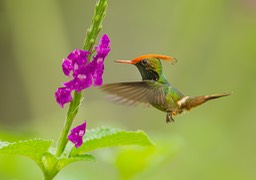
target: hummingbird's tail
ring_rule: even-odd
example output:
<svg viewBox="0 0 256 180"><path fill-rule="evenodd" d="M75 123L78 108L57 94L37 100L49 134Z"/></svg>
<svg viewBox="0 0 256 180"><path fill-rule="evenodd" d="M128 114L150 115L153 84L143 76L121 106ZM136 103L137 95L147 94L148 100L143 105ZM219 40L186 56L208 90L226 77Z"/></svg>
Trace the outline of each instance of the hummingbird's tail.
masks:
<svg viewBox="0 0 256 180"><path fill-rule="evenodd" d="M187 99L184 99L181 105L183 109L190 110L192 108L202 104L210 100L218 98L223 97L230 95L230 93L222 93L220 94L214 94L201 96L191 97L184 97Z"/></svg>

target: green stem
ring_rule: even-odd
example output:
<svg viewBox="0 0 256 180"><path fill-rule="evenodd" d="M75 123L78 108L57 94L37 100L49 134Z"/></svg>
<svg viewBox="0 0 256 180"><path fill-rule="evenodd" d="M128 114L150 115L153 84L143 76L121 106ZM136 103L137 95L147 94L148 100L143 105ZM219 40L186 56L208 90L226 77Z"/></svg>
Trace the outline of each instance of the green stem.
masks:
<svg viewBox="0 0 256 180"><path fill-rule="evenodd" d="M82 95L81 93L77 93L75 90L73 100L71 101L68 112L67 111L67 116L66 121L64 125L64 127L58 143L56 154L57 157L61 156L65 148L68 141L67 136L70 130L72 124L75 117L78 112L78 107L79 109L80 102Z"/></svg>
<svg viewBox="0 0 256 180"><path fill-rule="evenodd" d="M84 44L83 49L92 52L94 46L96 41L97 36L102 28L102 23L104 18L106 14L107 2L107 0L99 0L96 4L96 6L94 11L94 15L92 19L92 23L90 27L87 30L86 36Z"/></svg>
<svg viewBox="0 0 256 180"><path fill-rule="evenodd" d="M92 19L92 23L91 26L87 30L86 36L83 49L92 52L94 46L96 41L97 36L102 28L102 22L104 17L106 13L107 4L107 0L99 0L96 4L95 10L94 11L94 15ZM79 107L82 97L82 93L80 93L74 92L74 96L72 101L71 101L67 115L66 121L59 140L58 143L56 152L56 156L59 157L62 155L68 142L68 141L67 137L75 117L77 115ZM90 60L91 55L88 59Z"/></svg>

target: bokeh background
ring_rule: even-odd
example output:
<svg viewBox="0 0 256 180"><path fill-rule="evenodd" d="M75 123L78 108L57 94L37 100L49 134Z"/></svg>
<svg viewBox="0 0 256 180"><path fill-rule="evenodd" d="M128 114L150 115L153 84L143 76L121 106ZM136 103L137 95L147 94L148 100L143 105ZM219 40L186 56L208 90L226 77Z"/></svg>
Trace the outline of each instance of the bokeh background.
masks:
<svg viewBox="0 0 256 180"><path fill-rule="evenodd" d="M214 180L218 179L247 180L256 179L256 129L255 112L256 88L256 2L252 0L193 0L170 0L152 1L144 0L132 1L110 1L102 32L108 34L111 39L112 49L106 61L105 66L104 82L132 81L141 79L136 67L126 65L116 64L112 61L119 59L131 59L137 56L148 53L157 53L172 56L178 58L178 63L174 65L164 63L165 74L173 85L188 95L197 95L230 91L233 94L229 97L210 102L188 113L175 117L176 122L172 124L165 124L165 114L153 108L148 108L141 105L132 107L113 104L105 99L105 94L97 88L92 88L85 91L83 104L75 123L79 123L86 118L89 128L104 126L116 127L131 130L142 129L155 141L162 150L157 156L146 159L140 171L126 176L123 174L129 172L129 168L141 163L140 155L129 153L131 147L100 150L93 153L97 157L97 162L83 162L75 163L64 168L55 179L118 179L122 178L141 179L201 179ZM1 64L0 117L0 140L11 141L39 137L57 140L63 125L67 108L61 109L54 99L54 93L56 89L63 81L67 81L61 70L61 61L73 49L82 47L86 30L90 26L95 0L60 1L46 0L1 0L0 5L0 59ZM41 179L42 175L39 168L29 158L0 154L0 179ZM130 162L125 156L135 160Z"/></svg>

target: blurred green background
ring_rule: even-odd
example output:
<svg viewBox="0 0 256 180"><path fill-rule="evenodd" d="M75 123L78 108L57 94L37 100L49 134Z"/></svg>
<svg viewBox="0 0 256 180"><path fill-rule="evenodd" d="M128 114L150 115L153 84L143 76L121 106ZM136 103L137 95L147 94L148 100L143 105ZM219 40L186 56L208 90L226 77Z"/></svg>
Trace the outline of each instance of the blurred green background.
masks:
<svg viewBox="0 0 256 180"><path fill-rule="evenodd" d="M86 118L89 129L101 126L119 127L128 130L143 129L155 142L165 142L159 144L163 150L168 151L167 156L161 156L158 162L145 162L149 168L137 174L132 179L189 179L196 180L201 179L214 180L218 179L247 180L256 180L256 130L255 112L256 90L256 2L252 0L196 0L192 1L186 0L176 1L172 0L152 1L144 0L132 1L110 1L102 33L107 33L112 41L111 52L106 61L104 79L105 83L112 82L140 80L140 74L134 66L116 64L112 61L119 59L131 59L137 56L148 53L157 53L177 57L178 63L173 66L164 62L165 74L173 85L188 95L198 95L231 91L232 96L207 103L188 113L175 117L176 122L172 124L165 124L165 114L153 108L147 108L142 105L132 107L113 104L105 99L105 94L97 88L87 89L84 94L85 98L75 124L79 123ZM0 30L1 78L0 139L7 141L13 141L35 137L50 138L57 140L63 125L67 108L61 109L54 99L54 93L56 89L63 81L67 81L61 70L62 59L75 48L82 48L86 29L90 25L95 1L91 0L60 1L46 0L1 0L0 5ZM120 173L129 166L135 166L137 163L119 159L132 149L128 148L120 150L118 148L102 150L94 153L97 159L96 163L86 162L81 162L73 164L63 169L55 179L120 179ZM31 160L24 157L16 156L0 155L0 179L41 179L42 175L39 169ZM134 156L140 163L140 156L134 152ZM166 143L170 141L171 147Z"/></svg>

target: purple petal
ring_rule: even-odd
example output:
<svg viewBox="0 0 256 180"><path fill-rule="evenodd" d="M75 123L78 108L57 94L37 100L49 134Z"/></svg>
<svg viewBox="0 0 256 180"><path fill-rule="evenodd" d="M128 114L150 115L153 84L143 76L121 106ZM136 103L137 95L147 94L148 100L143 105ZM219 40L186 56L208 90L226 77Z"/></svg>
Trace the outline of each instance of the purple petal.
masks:
<svg viewBox="0 0 256 180"><path fill-rule="evenodd" d="M74 77L73 84L73 89L77 91L78 93L87 88L91 87L92 85L92 75L90 74L79 74L75 79Z"/></svg>
<svg viewBox="0 0 256 180"><path fill-rule="evenodd" d="M69 89L73 90L74 82L73 78L72 80L71 80L67 82L63 82L62 85L67 88L71 88Z"/></svg>
<svg viewBox="0 0 256 180"><path fill-rule="evenodd" d="M83 142L81 137L77 137L76 135L70 134L68 137L69 140L74 144L75 144L75 147L78 148L82 145L82 141Z"/></svg>
<svg viewBox="0 0 256 180"><path fill-rule="evenodd" d="M94 85L95 87L100 86L102 85L103 81L102 77L95 77L94 80Z"/></svg>
<svg viewBox="0 0 256 180"><path fill-rule="evenodd" d="M93 76L94 84L95 88L97 86L101 86L103 82L103 81L102 77L104 72L104 64L102 63L100 64L99 62L97 69L94 74Z"/></svg>
<svg viewBox="0 0 256 180"><path fill-rule="evenodd" d="M110 41L107 35L105 34L104 34L101 39L98 47L96 47L97 54L93 57L93 59L92 63L94 63L96 67L95 73L93 74L94 86L98 86L102 85L102 78L104 71L104 61L110 50Z"/></svg>
<svg viewBox="0 0 256 180"><path fill-rule="evenodd" d="M87 59L88 54L91 54L89 53L91 52L82 50L76 49L70 53L67 58L72 61L73 65L77 63L79 65L83 65L87 63L88 61L88 57Z"/></svg>
<svg viewBox="0 0 256 180"><path fill-rule="evenodd" d="M108 54L110 50L110 41L107 35L105 34L101 37L100 41L99 46L95 47L96 51L97 51L98 55L104 59Z"/></svg>
<svg viewBox="0 0 256 180"><path fill-rule="evenodd" d="M70 134L69 134L68 138L74 145L75 143L75 147L78 148L82 145L83 141L83 137L86 131L86 121L85 121L80 125L79 125L72 129Z"/></svg>
<svg viewBox="0 0 256 180"><path fill-rule="evenodd" d="M71 61L68 59L63 59L62 68L63 71L66 76L69 76L71 71L74 69L74 68Z"/></svg>
<svg viewBox="0 0 256 180"><path fill-rule="evenodd" d="M85 75L90 74L94 74L94 72L95 72L97 68L97 64L94 62L90 62L85 65L79 67L76 72L77 72L77 76L79 74L83 74Z"/></svg>
<svg viewBox="0 0 256 180"><path fill-rule="evenodd" d="M63 105L69 102L72 101L71 91L73 91L69 88L67 87L61 87L60 89L59 87L55 93L55 97L58 104L63 108L65 106Z"/></svg>
<svg viewBox="0 0 256 180"><path fill-rule="evenodd" d="M101 38L100 41L99 46L103 48L109 48L110 44L110 40L108 36L106 35L108 34L104 34Z"/></svg>

